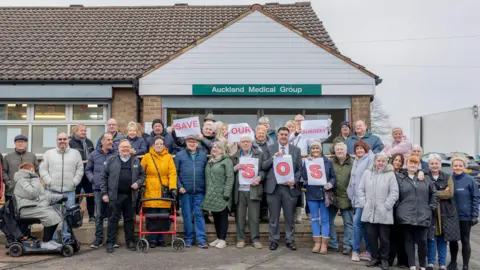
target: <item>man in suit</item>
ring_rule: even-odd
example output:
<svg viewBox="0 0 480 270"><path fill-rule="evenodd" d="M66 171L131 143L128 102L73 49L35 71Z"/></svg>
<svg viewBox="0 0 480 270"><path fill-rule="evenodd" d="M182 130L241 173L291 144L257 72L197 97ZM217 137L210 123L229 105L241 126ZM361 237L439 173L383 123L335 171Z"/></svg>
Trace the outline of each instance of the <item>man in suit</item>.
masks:
<svg viewBox="0 0 480 270"><path fill-rule="evenodd" d="M294 220L295 208L297 203L298 197L301 193L300 183L302 167L301 150L293 145L288 143L289 135L289 130L285 127L280 127L277 133L278 143L268 146L264 154L264 160L262 164L262 170L267 172L267 176L264 188L267 195L267 199L268 209L270 214L269 219L269 232L270 250L277 250L280 237L279 221L281 209L283 209L285 224L286 246L292 250L296 250ZM291 155L293 164L294 178L288 181L284 184L277 184L277 180L274 173L273 162L275 158L284 155Z"/></svg>

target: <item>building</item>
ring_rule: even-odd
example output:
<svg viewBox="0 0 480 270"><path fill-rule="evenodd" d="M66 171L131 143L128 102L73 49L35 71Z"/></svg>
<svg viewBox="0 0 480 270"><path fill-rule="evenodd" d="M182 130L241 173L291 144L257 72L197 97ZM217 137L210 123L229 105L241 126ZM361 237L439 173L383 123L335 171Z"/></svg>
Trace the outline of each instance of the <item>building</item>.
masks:
<svg viewBox="0 0 480 270"><path fill-rule="evenodd" d="M184 4L153 7L85 7L78 5L63 7L0 8L0 122L0 153L13 150L13 137L20 132L30 137L29 149L39 154L56 145L50 135L69 130L72 125L86 123L90 138L97 139L106 129L106 121L111 117L116 118L122 130L130 120L148 124L155 118L161 118L170 125L173 119L198 115L202 118L211 111L217 119L229 123L248 122L253 128L261 115L268 115L274 127L280 126L300 112L310 119L322 119L332 116L334 134L339 132L338 123L345 120L369 119L371 102L376 86L382 81L379 77L340 53L308 2L290 4L272 4L245 6L191 6Z"/></svg>

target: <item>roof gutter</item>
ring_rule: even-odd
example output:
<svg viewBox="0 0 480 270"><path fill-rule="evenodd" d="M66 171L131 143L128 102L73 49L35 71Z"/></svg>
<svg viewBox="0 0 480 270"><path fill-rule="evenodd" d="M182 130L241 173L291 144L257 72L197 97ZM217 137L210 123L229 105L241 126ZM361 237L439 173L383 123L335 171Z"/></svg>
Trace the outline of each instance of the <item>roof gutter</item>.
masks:
<svg viewBox="0 0 480 270"><path fill-rule="evenodd" d="M0 80L0 84L15 84L13 85L22 84L76 84L101 84L99 85L108 84L134 84L134 81L130 79L131 80Z"/></svg>

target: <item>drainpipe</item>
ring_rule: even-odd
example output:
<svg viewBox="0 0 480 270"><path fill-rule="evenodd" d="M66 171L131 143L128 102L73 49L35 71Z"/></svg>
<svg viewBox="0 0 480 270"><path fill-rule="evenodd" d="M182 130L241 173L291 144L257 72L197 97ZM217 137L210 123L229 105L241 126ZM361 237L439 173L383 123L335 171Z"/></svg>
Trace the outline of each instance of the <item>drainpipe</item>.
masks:
<svg viewBox="0 0 480 270"><path fill-rule="evenodd" d="M132 81L134 92L135 90L136 98L136 122L140 123L141 109L140 107L142 103L143 98L139 95L139 81L136 79Z"/></svg>

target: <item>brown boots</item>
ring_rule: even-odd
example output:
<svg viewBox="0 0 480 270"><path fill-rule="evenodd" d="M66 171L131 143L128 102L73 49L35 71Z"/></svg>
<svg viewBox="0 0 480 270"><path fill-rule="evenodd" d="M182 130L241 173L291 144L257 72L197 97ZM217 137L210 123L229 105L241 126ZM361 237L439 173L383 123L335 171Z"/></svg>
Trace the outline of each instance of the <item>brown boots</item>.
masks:
<svg viewBox="0 0 480 270"><path fill-rule="evenodd" d="M328 250L328 246L329 238L322 238L321 241L321 246L320 251L319 253L323 255L326 255Z"/></svg>
<svg viewBox="0 0 480 270"><path fill-rule="evenodd" d="M321 239L323 238L319 237L313 237L314 243L313 250L312 248L312 253L318 253L320 251L321 245Z"/></svg>

